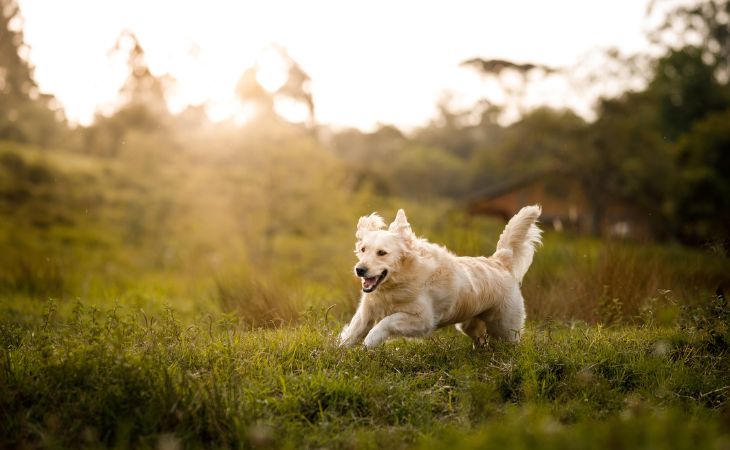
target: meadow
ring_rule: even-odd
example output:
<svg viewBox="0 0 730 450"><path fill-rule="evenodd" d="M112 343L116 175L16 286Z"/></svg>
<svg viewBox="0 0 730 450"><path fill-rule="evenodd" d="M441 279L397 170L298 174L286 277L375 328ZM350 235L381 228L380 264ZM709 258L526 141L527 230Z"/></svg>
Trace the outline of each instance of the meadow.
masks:
<svg viewBox="0 0 730 450"><path fill-rule="evenodd" d="M491 254L503 224L499 220L466 216L458 204L447 202L418 203L398 198L381 198L366 188L346 193L340 163L305 144L248 152L245 161L223 151L205 158L192 152L161 160L140 159L139 154L107 159L4 143L0 147L0 213L0 448L730 448L730 359L730 313L722 289L730 269L728 257L712 249L582 237L548 231L522 287L529 307L525 339L517 346L492 341L486 349L473 349L469 339L447 328L424 340L397 339L375 350L337 348L335 337L356 306L359 284L351 274L354 225L358 216L376 209L387 215L404 206L417 233L464 255ZM307 180L285 176L293 168L305 174Z"/></svg>
<svg viewBox="0 0 730 450"><path fill-rule="evenodd" d="M572 59L568 47L529 42L542 34L526 18L536 5L522 5L520 16L469 14L470 7L391 8L277 4L271 15L226 13L225 5L196 4L189 24L178 6L110 5L79 27L56 13L49 24L76 28L70 34L36 21L48 8L14 0L0 0L0 449L193 448L370 449L730 449L730 312L725 295L730 283L730 79L729 0L646 2L641 30L647 48L595 48ZM517 211L521 202L544 202L544 240L522 285L528 317L523 340L516 346L494 341L479 350L451 327L419 340L395 339L376 349L339 349L335 338L355 309L361 288L352 273L355 224L360 216L376 211L389 220L403 207L416 233L461 255L491 255L505 221L476 213L510 214L493 208L501 196ZM612 18L570 4L537 21L560 30L574 43L588 44ZM475 78L437 99L424 92L429 76L454 70ZM457 17L512 24L498 42ZM364 94L379 113L373 128L347 128L376 112L357 99ZM377 38L357 32L370 10L378 20ZM434 36L454 51L441 61L430 44ZM96 106L87 124L74 105L76 99ZM537 53L498 50L498 43L526 45ZM77 37L109 49L104 55L68 39ZM226 42L210 49L206 26ZM627 16L620 27L625 38L638 23ZM66 71L71 78L54 88L47 80ZM120 88L114 100L98 89L106 85ZM106 14L130 29L103 25ZM550 62L549 49L561 51L560 66ZM325 36L313 49L301 37ZM225 68L215 69L216 55L225 58ZM407 119L411 109L429 121ZM257 44L257 31L274 34ZM44 33L52 46L35 46ZM242 30L253 39L230 39ZM136 19L153 20L143 30Z"/></svg>

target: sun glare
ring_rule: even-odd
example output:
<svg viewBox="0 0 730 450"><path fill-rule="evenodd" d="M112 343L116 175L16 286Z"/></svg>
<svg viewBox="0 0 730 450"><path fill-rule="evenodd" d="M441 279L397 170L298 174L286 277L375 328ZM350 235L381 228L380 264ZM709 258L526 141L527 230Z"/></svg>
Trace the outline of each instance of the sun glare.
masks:
<svg viewBox="0 0 730 450"><path fill-rule="evenodd" d="M235 87L244 71L257 63L261 67L256 78L268 92L276 92L287 76L271 45L281 45L310 76L319 122L371 129L378 123L393 123L408 129L424 123L436 114L435 102L448 90L463 103L472 105L487 94L482 83L462 83L464 77L460 62L474 56L507 58L551 64L570 64L583 51L609 42L623 48L641 46L641 25L646 2L625 1L596 9L576 0L561 0L562 8L587 17L592 14L606 16L605 22L565 20L565 26L543 19L557 7L533 4L529 15L524 14L524 2L499 4L458 1L447 8L439 2L419 4L419 21L412 21L412 5L375 0L365 5L312 1L234 2L215 0L206 3L132 0L121 2L19 0L25 20L25 37L32 50L30 55L41 90L55 94L72 121L89 124L96 111L112 105L126 76L125 67L110 63L108 53L122 29L133 30L145 51L150 68L155 75L169 74L177 81L169 93L170 108L177 112L190 105L204 104L212 120L221 120L238 114ZM277 111L293 109L282 101L277 101ZM519 30L528 30L540 40L521 35ZM576 41L575 35L590 36L592 41ZM609 17L622 23L621 31L610 23ZM595 22L590 34L580 28ZM94 20L77 20L82 15Z"/></svg>
<svg viewBox="0 0 730 450"><path fill-rule="evenodd" d="M288 68L280 53L275 50L272 46L267 46L260 54L256 61L259 70L257 72L257 80L268 92L273 93L283 86L286 81Z"/></svg>

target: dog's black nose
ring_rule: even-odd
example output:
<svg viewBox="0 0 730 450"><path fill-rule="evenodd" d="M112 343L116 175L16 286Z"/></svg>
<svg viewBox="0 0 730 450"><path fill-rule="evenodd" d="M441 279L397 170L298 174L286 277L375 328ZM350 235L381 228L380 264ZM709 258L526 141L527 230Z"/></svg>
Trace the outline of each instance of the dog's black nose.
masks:
<svg viewBox="0 0 730 450"><path fill-rule="evenodd" d="M355 270L356 274L360 277L364 277L368 270L367 268L357 267Z"/></svg>

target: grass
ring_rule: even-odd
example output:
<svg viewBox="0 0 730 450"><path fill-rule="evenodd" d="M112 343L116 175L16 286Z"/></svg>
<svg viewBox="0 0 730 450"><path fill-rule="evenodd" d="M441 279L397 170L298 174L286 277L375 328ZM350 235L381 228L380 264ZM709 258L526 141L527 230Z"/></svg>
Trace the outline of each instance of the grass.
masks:
<svg viewBox="0 0 730 450"><path fill-rule="evenodd" d="M333 312L343 321L353 310L359 289L351 274L354 223L358 215L379 209L385 215L404 205L416 232L463 255L491 255L504 224L492 219L469 217L445 202L432 202L426 207L396 199L380 199L363 192L349 192L334 179L311 184L293 177L268 195L270 202L260 201L262 186L277 180L266 179L267 167L320 159L312 150L298 149L295 155L267 148L240 160L230 158L222 162L184 153L170 161L139 166L133 161L103 159L57 151L46 151L0 142L0 217L0 273L0 294L35 299L90 300L144 298L143 304L153 298L174 303L179 310L235 311L253 324L292 321L304 308L338 306ZM648 303L670 301L680 304L695 303L729 280L730 258L676 246L644 245L621 241L606 242L555 233L545 233L545 245L540 249L523 286L529 316L544 320L625 323L635 320ZM335 163L326 160L321 171Z"/></svg>
<svg viewBox="0 0 730 450"><path fill-rule="evenodd" d="M276 329L251 329L235 315L209 315L182 321L172 307L155 313L121 307L97 308L77 304L65 318L49 302L43 314L0 324L0 339L4 353L0 367L0 447L80 447L151 448L163 445L214 448L404 448L408 447L513 448L619 448L649 445L654 448L722 448L730 443L728 399L730 388L728 312L723 305L687 313L672 326L617 327L530 325L522 343L515 346L495 342L486 350L473 350L467 338L445 330L426 340L396 340L375 351L336 348L335 335L341 325L322 311L309 310L301 325Z"/></svg>
<svg viewBox="0 0 730 450"><path fill-rule="evenodd" d="M728 355L730 313L714 292L729 282L730 258L705 251L674 246L590 239L548 232L523 285L528 311L528 326L523 343L513 346L493 342L487 350L472 350L469 339L445 329L424 340L396 340L374 351L337 349L334 337L352 313L360 288L351 275L353 228L357 216L377 209L386 214L403 205L418 233L463 255L491 254L503 224L493 220L465 216L444 201L422 206L343 189L336 164L306 149L253 151L219 161L183 154L171 161L146 164L43 151L0 142L0 347L0 448L613 448L730 448L730 365ZM266 167L310 164L308 177L272 176ZM260 185L277 184L262 202Z"/></svg>

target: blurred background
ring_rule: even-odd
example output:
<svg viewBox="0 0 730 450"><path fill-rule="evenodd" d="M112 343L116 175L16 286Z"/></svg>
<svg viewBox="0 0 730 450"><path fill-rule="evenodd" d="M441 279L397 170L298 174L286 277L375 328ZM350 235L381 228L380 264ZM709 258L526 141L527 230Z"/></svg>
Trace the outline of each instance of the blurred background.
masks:
<svg viewBox="0 0 730 450"><path fill-rule="evenodd" d="M427 2L189 2L0 0L0 292L6 316L18 318L52 298L61 304L117 302L147 308L165 305L194 313L231 311L256 327L294 322L303 312L337 306L332 314L345 318L356 304L360 285L351 274L356 218L376 210L391 220L397 208L405 208L416 233L464 255L490 255L505 221L524 204L542 203L546 239L524 284L529 313L534 319L621 323L642 320L642 311L659 301L679 307L722 294L730 269L727 255L730 233L730 0L682 1Z"/></svg>

